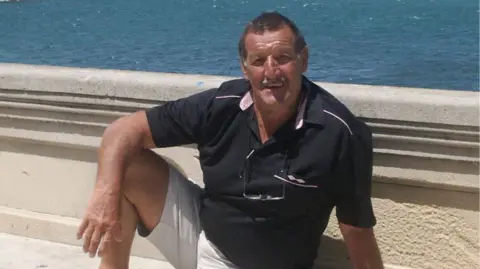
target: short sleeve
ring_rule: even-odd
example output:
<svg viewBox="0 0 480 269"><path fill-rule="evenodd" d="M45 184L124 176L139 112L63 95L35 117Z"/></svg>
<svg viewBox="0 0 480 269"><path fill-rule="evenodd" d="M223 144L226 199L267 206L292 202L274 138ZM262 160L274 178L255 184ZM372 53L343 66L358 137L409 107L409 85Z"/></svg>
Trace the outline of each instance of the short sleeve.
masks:
<svg viewBox="0 0 480 269"><path fill-rule="evenodd" d="M346 224L362 228L372 228L376 223L376 219L373 210L371 198L372 175L373 165L373 156L372 135L369 129L365 124L361 123L359 127L353 134L347 134L342 145L342 150L335 171L335 192L336 214L339 221Z"/></svg>
<svg viewBox="0 0 480 269"><path fill-rule="evenodd" d="M164 104L151 108L146 111L147 118L150 129L155 144L157 148L170 147L188 144L201 144L203 140L202 131L207 121L211 105L210 105L215 93L215 89L210 89L187 97L167 102Z"/></svg>

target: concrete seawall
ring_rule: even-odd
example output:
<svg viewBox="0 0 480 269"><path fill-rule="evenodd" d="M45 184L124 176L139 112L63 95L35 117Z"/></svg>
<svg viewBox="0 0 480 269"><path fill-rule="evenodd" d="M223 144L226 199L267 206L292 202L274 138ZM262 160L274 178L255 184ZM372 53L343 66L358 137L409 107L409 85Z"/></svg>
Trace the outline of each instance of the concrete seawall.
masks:
<svg viewBox="0 0 480 269"><path fill-rule="evenodd" d="M75 238L76 225L83 213L94 183L96 150L105 127L116 118L129 112L159 104L219 85L227 77L70 68L0 63L0 231L23 236L79 245ZM479 255L479 92L473 92L319 83L345 103L357 115L367 122L374 132L374 207L378 220L376 231L384 259L390 268L479 268ZM333 217L320 252L318 264L331 268L348 268L348 258ZM195 146L189 146L163 149L157 151L179 163L188 175L201 183L202 179ZM144 240L137 237L133 252L139 256L163 259L162 255Z"/></svg>

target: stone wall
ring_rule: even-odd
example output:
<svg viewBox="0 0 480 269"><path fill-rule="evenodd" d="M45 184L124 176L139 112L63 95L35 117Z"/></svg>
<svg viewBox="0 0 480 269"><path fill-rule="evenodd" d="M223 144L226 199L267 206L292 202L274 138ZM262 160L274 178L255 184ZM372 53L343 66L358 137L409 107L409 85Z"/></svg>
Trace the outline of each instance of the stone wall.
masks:
<svg viewBox="0 0 480 269"><path fill-rule="evenodd" d="M96 151L104 128L119 116L217 86L228 77L70 68L0 63L0 231L24 236L80 245L75 239L75 232L93 187L95 171ZM345 103L354 113L366 121L374 130L374 207L378 220L376 231L383 257L389 268L479 268L479 93L473 92L319 83ZM318 264L331 268L349 268L348 257L333 217L319 255ZM195 145L158 150L162 154L176 161L189 176L201 183L202 179ZM144 240L136 238L134 253L141 256L162 259L162 255Z"/></svg>

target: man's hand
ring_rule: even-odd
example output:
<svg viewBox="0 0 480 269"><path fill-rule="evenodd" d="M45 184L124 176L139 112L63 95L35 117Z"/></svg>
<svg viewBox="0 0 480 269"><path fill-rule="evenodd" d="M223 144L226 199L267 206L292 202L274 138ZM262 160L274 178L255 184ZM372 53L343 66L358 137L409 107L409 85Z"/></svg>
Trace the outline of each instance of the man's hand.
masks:
<svg viewBox="0 0 480 269"><path fill-rule="evenodd" d="M101 256L104 250L105 245L112 240L121 241L120 212L120 198L119 193L113 193L111 189L105 184L98 182L93 193L81 224L78 229L77 236L78 239L84 238L83 250L86 254L88 252L90 257L94 257L99 249L98 255Z"/></svg>
<svg viewBox="0 0 480 269"><path fill-rule="evenodd" d="M382 269L384 268L379 249L375 238L374 233L372 228L360 228L345 224L339 222L340 229L347 247L350 258L352 263L356 269Z"/></svg>

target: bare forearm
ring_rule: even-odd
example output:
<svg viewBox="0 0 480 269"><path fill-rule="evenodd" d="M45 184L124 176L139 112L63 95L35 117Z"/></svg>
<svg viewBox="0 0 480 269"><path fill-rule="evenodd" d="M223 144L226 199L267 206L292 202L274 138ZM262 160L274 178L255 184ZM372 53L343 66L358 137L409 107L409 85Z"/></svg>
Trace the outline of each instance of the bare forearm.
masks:
<svg viewBox="0 0 480 269"><path fill-rule="evenodd" d="M359 269L384 269L381 256L375 237L371 236L371 237L361 239L362 245L358 245L354 248L349 248L349 254L354 268Z"/></svg>
<svg viewBox="0 0 480 269"><path fill-rule="evenodd" d="M384 269L380 251L376 240L373 229L363 228L359 228L344 224L340 223L340 229L344 238L345 243L347 247L350 259L355 269Z"/></svg>
<svg viewBox="0 0 480 269"><path fill-rule="evenodd" d="M141 116L134 114L129 116L120 118L106 128L98 152L98 170L97 175L99 184L106 186L109 191L111 191L110 195L116 195L120 194L122 178L124 174L125 165L130 157L146 146L144 128L139 128L139 119Z"/></svg>

